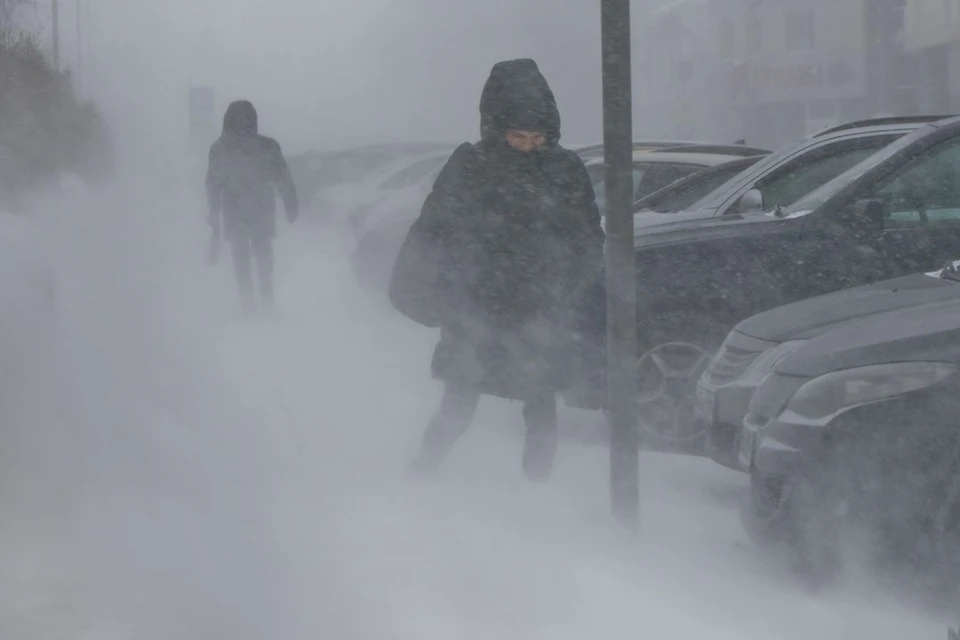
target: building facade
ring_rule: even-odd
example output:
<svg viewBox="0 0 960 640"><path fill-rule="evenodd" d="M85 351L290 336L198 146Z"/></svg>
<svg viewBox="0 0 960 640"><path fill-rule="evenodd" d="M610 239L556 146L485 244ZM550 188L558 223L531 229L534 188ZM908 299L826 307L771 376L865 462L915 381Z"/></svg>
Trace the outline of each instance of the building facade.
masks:
<svg viewBox="0 0 960 640"><path fill-rule="evenodd" d="M639 85L650 95L638 95L638 121L648 118L673 136L694 133L692 137L724 140L742 138L755 145L775 147L841 122L884 115L942 111L948 103L930 93L937 83L927 80L927 92L921 90L920 60L930 54L908 54L904 47L908 0L679 0L662 8L638 35ZM919 3L960 4L960 0L915 0ZM940 67L929 63L923 68L939 73ZM941 68L944 53L938 53Z"/></svg>
<svg viewBox="0 0 960 640"><path fill-rule="evenodd" d="M933 113L960 113L960 0L906 0L904 15L903 46L916 78L917 99L922 110Z"/></svg>

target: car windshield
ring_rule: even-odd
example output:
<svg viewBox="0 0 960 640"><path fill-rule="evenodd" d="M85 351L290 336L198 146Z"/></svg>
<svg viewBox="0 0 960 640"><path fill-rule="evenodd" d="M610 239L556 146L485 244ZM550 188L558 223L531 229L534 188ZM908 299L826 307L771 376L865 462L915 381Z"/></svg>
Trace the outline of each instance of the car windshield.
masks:
<svg viewBox="0 0 960 640"><path fill-rule="evenodd" d="M749 162L736 162L705 170L682 179L664 188L637 202L636 209L653 211L659 213L673 213L685 210L704 196L743 172L760 158L756 158Z"/></svg>
<svg viewBox="0 0 960 640"><path fill-rule="evenodd" d="M782 213L786 216L806 214L819 207L861 176L872 167L892 157L906 148L919 138L929 133L930 129L926 126L914 132L903 136L872 154L855 165L783 209Z"/></svg>

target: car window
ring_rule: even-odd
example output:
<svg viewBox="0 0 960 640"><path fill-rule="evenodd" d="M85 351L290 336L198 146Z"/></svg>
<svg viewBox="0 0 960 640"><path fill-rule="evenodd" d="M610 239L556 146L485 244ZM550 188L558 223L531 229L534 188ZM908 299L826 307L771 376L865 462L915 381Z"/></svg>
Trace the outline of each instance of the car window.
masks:
<svg viewBox="0 0 960 640"><path fill-rule="evenodd" d="M884 179L874 184L866 191L858 195L858 199L877 199L884 203L887 214L885 228L906 228L930 224L960 224L960 138L955 138L933 147Z"/></svg>
<svg viewBox="0 0 960 640"><path fill-rule="evenodd" d="M430 158L415 163L395 173L381 184L380 188L384 190L394 190L414 186L427 177L433 169L442 162L443 158Z"/></svg>
<svg viewBox="0 0 960 640"><path fill-rule="evenodd" d="M695 176L671 187L661 195L655 196L655 200L648 201L645 205L650 209L659 213L671 213L685 210L709 193L744 171L749 167L736 163L730 166L722 166L715 169L700 172Z"/></svg>
<svg viewBox="0 0 960 640"><path fill-rule="evenodd" d="M823 146L809 152L784 165L757 182L755 186L763 195L763 209L770 211L778 207L787 207L868 157L898 138L899 134L860 137Z"/></svg>
<svg viewBox="0 0 960 640"><path fill-rule="evenodd" d="M704 168L701 166L683 163L672 164L668 163L649 163L640 180L635 179L635 201L673 183Z"/></svg>

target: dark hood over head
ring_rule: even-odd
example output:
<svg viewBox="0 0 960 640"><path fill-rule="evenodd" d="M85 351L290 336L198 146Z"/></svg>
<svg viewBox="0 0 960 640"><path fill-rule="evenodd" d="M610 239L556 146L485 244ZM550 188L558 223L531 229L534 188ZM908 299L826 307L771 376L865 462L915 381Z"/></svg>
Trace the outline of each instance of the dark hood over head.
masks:
<svg viewBox="0 0 960 640"><path fill-rule="evenodd" d="M546 133L550 143L559 141L561 120L554 94L533 59L517 59L497 63L492 69L483 89L480 102L481 134L484 139L502 136L507 130L542 131Z"/></svg>
<svg viewBox="0 0 960 640"><path fill-rule="evenodd" d="M228 135L240 136L258 134L258 115L256 110L251 102L246 100L239 100L231 103L226 110L223 121L223 134Z"/></svg>

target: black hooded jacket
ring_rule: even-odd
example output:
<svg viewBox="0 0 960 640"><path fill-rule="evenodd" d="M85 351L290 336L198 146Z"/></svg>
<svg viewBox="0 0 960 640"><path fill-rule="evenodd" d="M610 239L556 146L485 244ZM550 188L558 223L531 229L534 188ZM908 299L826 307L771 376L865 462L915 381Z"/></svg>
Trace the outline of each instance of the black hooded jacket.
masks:
<svg viewBox="0 0 960 640"><path fill-rule="evenodd" d="M295 186L280 146L274 139L258 134L258 113L249 101L237 101L230 104L224 115L222 134L210 149L206 184L208 203L211 214L223 214L224 232L228 240L238 237L274 237L276 232L276 219L275 188L281 194L288 217L297 215L299 207Z"/></svg>
<svg viewBox="0 0 960 640"><path fill-rule="evenodd" d="M424 325L442 327L442 336L433 360L434 375L443 380L469 384L494 395L523 398L539 390L563 388L563 369L568 369L574 311L586 289L594 283L602 265L603 233L590 179L579 155L560 146L560 115L552 92L533 60L513 60L495 65L484 87L480 103L482 139L477 143L460 145L441 172L398 257L389 293L396 308ZM510 129L545 132L548 142L536 152L522 153L506 144L505 133Z"/></svg>

